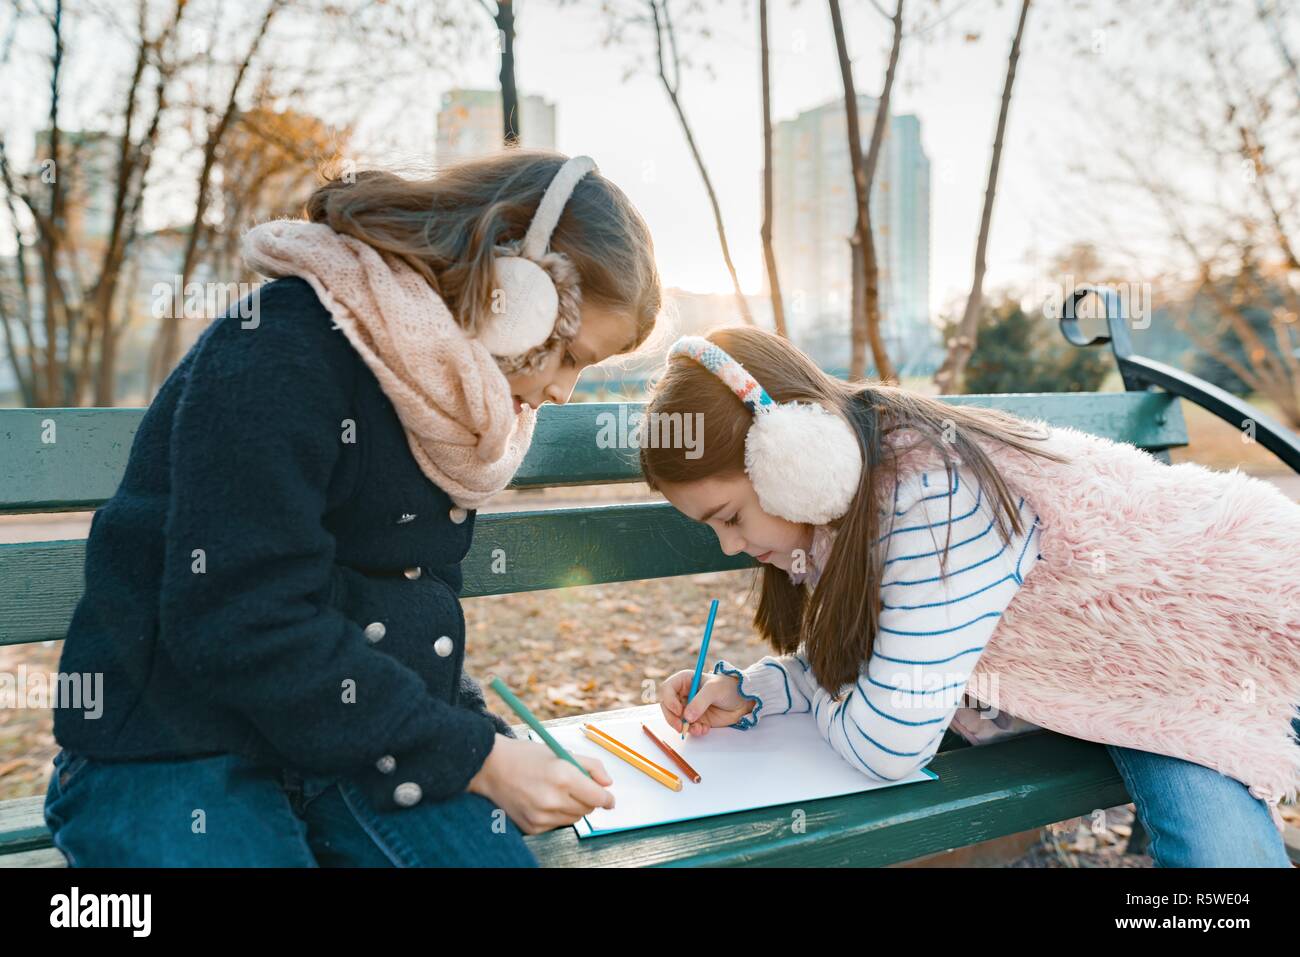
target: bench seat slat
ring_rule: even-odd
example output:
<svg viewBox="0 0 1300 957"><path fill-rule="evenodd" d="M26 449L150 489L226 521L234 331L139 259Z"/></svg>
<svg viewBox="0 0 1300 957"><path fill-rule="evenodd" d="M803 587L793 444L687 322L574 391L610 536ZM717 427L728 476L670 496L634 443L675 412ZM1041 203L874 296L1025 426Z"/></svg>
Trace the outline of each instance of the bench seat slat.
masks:
<svg viewBox="0 0 1300 957"><path fill-rule="evenodd" d="M0 851L0 868L62 868L67 866L62 853L52 847L43 849L23 852L11 855L5 855Z"/></svg>
<svg viewBox="0 0 1300 957"><path fill-rule="evenodd" d="M50 834L44 820L43 809L44 795L0 801L0 862L8 856L51 846Z"/></svg>
<svg viewBox="0 0 1300 957"><path fill-rule="evenodd" d="M0 513L54 512L95 509L114 493L122 476L134 434L146 410L136 408L90 409L0 409ZM641 403L579 403L563 406L543 405L528 455L510 485L514 489L641 481L636 450L629 429ZM1007 394L941 397L950 404L994 407L1154 450L1187 445L1188 438L1178 399L1165 393L1150 392ZM48 442L50 421L55 425L54 442Z"/></svg>

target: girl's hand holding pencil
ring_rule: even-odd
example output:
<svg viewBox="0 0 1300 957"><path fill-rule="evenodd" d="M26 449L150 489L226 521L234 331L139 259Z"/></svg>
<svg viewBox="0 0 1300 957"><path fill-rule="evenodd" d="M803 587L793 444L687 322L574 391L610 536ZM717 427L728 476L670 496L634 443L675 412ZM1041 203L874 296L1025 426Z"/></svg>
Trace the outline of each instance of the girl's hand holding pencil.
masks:
<svg viewBox="0 0 1300 957"><path fill-rule="evenodd" d="M597 807L614 808L614 796L602 787L614 784L599 760L570 754L547 731L536 717L497 676L488 684L530 728L542 738L543 744L496 734L493 748L480 771L469 783L468 790L494 800L525 834L534 834L570 824L591 813Z"/></svg>
<svg viewBox="0 0 1300 957"><path fill-rule="evenodd" d="M703 677L696 695L686 707L694 674L692 670L683 670L673 675L659 686L661 710L667 723L674 728L680 728L684 720L690 721L688 732L693 735L705 735L711 727L724 727L735 723L752 711L755 702L738 694L739 682L734 676L718 674Z"/></svg>
<svg viewBox="0 0 1300 957"><path fill-rule="evenodd" d="M601 761L579 755L575 756L589 774L584 773L568 762L557 757L546 744L496 734L493 748L481 769L469 783L468 790L486 797L504 810L524 834L535 834L572 824L598 807L613 808L614 796L604 788L613 784Z"/></svg>
<svg viewBox="0 0 1300 957"><path fill-rule="evenodd" d="M751 710L754 702L738 694L739 680L723 675L711 675L705 678L703 671L719 605L718 599L714 598L711 603L694 671L679 672L668 679L660 688L661 706L668 724L681 729L681 738L685 738L687 730L696 735L704 735L711 726L724 726L734 723Z"/></svg>

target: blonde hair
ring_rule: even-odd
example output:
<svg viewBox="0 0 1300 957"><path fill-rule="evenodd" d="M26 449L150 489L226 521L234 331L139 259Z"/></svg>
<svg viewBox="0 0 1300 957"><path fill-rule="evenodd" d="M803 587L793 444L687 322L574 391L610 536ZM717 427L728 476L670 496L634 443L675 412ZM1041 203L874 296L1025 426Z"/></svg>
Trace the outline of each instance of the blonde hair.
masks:
<svg viewBox="0 0 1300 957"><path fill-rule="evenodd" d="M1000 410L950 404L898 387L875 382L849 383L830 376L785 338L752 326L717 328L706 336L744 366L775 401L817 402L844 415L856 432L864 461L859 487L847 514L831 524L838 529L833 547L814 591L793 583L786 571L768 565L763 567L754 627L776 652L784 654L804 649L815 678L823 688L837 690L857 680L863 663L869 659L877 632L884 549L868 546L881 541L879 507L890 500L899 477L898 459L925 445L938 450L949 468L955 451L988 491L1002 539L1023 533L1015 497L985 451L974 440L975 436L1002 442L1023 452L1062 462L1060 456L1027 442L1049 437L1029 422ZM673 355L646 406L646 413L700 413L704 431L700 446L689 449L641 445L640 463L648 485L657 491L662 483L685 483L716 476L744 475L745 439L754 417L728 385L692 358ZM920 435L914 443L883 443L880 437L901 428Z"/></svg>
<svg viewBox="0 0 1300 957"><path fill-rule="evenodd" d="M440 166L432 175L401 176L392 171L330 172L306 202L306 217L400 259L426 279L445 301L462 328L473 333L492 311L494 247L521 241L548 185L568 157L551 150L514 148ZM579 180L552 234L550 248L567 256L577 271L581 300L631 316L635 328L634 349L650 335L662 306L662 291L649 229L623 191L594 170ZM571 340L577 331L557 328L548 341L512 365L502 364L503 371L536 370L550 353Z"/></svg>

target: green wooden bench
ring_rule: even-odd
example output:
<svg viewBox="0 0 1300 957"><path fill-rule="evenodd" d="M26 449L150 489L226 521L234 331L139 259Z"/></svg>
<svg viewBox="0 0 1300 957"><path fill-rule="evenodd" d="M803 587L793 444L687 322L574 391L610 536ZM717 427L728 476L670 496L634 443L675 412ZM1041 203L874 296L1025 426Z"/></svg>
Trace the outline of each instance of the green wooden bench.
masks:
<svg viewBox="0 0 1300 957"><path fill-rule="evenodd" d="M975 749L949 730L931 766L939 781L798 805L805 813L800 831L792 829L791 807L776 807L579 841L570 827L527 839L545 865L720 865L725 864L886 865L990 839L1129 802L1129 794L1103 746L1046 731ZM711 530L685 518L665 503L653 503L480 514L472 550L465 564L465 597L743 569L753 565L752 558L723 555ZM94 509L115 492L143 409L66 409L0 410L0 513L41 513ZM0 545L0 645L62 640L83 586L84 540ZM1188 444L1179 401L1168 393L1139 391L1122 393L1024 394L947 397L948 403L992 406L1134 444L1168 460L1168 449ZM598 448L595 438L605 415L619 415L618 403L582 403L542 407L532 449L511 486L520 489L639 481L634 448ZM38 795L0 803L0 864L60 867L63 856L51 847ZM499 547L512 557L510 574L492 574L490 556ZM42 442L51 421L57 429L54 444Z"/></svg>
<svg viewBox="0 0 1300 957"><path fill-rule="evenodd" d="M527 838L542 863L551 866L740 865L888 865L988 840L1130 802L1130 797L1104 746L1044 731L975 749L949 730L930 766L939 781L799 804L803 826L793 829L791 807L769 808L579 841L570 827ZM664 503L480 514L465 571L465 597L733 570L753 566L748 556L724 556L709 528L687 520ZM1206 381L1133 352L1124 303L1114 289L1080 287L1062 305L1060 331L1076 347L1109 344L1127 392L1015 394L942 397L945 402L995 407L1135 445L1169 463L1169 450L1189 444L1179 398L1186 398L1240 429L1249 425L1258 442L1300 473L1300 437L1257 409ZM117 489L142 409L0 410L0 515L96 509ZM83 540L0 545L0 645L61 640L83 588ZM634 448L599 448L595 440L603 415L619 415L618 404L591 403L542 408L532 448L511 487L522 489L640 481ZM61 866L64 858L51 847L41 812L42 796L0 802L0 866ZM1095 298L1105 333L1084 332L1079 304ZM513 557L510 574L490 574L490 556L497 547ZM57 442L42 442L47 420L57 424ZM658 710L653 706L605 713L605 718ZM555 726L580 720L576 717L546 722ZM1140 826L1130 846L1142 847Z"/></svg>

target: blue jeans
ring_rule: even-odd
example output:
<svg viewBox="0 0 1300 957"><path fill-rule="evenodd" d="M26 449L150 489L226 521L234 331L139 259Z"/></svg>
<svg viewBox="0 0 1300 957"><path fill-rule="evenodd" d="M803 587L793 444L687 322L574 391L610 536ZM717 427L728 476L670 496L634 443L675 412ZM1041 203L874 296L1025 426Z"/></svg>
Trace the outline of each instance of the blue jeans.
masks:
<svg viewBox="0 0 1300 957"><path fill-rule="evenodd" d="M1107 749L1125 782L1150 843L1147 850L1157 867L1182 868L1237 867L1292 867L1282 839L1264 802L1250 795L1246 785L1209 767L1165 755L1107 745Z"/></svg>
<svg viewBox="0 0 1300 957"><path fill-rule="evenodd" d="M62 750L56 754L43 810L56 846L73 866L247 867L388 866L537 866L516 825L482 796L466 792L442 801L424 801L414 807L391 811L376 810L347 778L304 776L289 770L259 766L233 755L159 761L104 762Z"/></svg>

